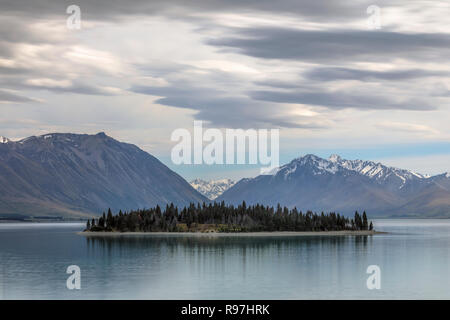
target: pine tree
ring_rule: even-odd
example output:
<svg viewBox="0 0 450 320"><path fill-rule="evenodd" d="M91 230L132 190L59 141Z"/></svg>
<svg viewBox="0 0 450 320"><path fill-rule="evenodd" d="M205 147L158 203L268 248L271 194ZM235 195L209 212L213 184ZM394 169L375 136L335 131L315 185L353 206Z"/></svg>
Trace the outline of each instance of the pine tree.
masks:
<svg viewBox="0 0 450 320"><path fill-rule="evenodd" d="M111 229L112 229L113 225L113 216L111 210L112 209L108 209L108 211L106 221L106 228Z"/></svg>
<svg viewBox="0 0 450 320"><path fill-rule="evenodd" d="M104 228L105 226L106 220L106 216L104 212L103 213L101 219L101 223L99 225Z"/></svg>
<svg viewBox="0 0 450 320"><path fill-rule="evenodd" d="M363 214L362 227L363 230L368 230L368 222L366 212L364 210Z"/></svg>
<svg viewBox="0 0 450 320"><path fill-rule="evenodd" d="M362 221L360 216L357 210L355 213L355 214L354 218L356 230L361 230L362 226Z"/></svg>

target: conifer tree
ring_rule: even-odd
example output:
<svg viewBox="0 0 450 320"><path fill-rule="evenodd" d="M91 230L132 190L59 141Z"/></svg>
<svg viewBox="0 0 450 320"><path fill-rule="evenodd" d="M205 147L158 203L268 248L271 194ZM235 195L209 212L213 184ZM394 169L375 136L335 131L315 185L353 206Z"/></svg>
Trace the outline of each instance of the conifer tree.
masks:
<svg viewBox="0 0 450 320"><path fill-rule="evenodd" d="M363 215L362 226L362 230L368 230L368 222L366 213L364 210Z"/></svg>
<svg viewBox="0 0 450 320"><path fill-rule="evenodd" d="M112 228L113 226L113 217L110 207L108 210L106 221L106 228Z"/></svg>

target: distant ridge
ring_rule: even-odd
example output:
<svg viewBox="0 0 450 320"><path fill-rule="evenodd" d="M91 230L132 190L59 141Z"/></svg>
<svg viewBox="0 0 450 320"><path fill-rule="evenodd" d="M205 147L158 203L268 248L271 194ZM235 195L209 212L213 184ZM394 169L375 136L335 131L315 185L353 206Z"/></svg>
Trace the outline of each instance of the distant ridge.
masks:
<svg viewBox="0 0 450 320"><path fill-rule="evenodd" d="M416 217L450 217L450 175L446 173L432 177L407 170L390 167L371 161L341 159L337 154L325 159L309 154L280 167L274 175L263 175L250 179L242 179L216 199L231 204L239 204L244 200L249 204L261 203L269 205L280 204L304 210L327 211L335 210L345 214L351 214L356 210L366 210L371 216Z"/></svg>
<svg viewBox="0 0 450 320"><path fill-rule="evenodd" d="M164 205L171 202L177 205L186 205L192 202L202 202L208 200L190 186L183 178L171 170L154 157L134 145L120 142L102 132L95 135L62 133L56 133L29 137L25 139L0 143L0 215L57 216L73 217L99 214L110 207L114 210L127 210Z"/></svg>
<svg viewBox="0 0 450 320"><path fill-rule="evenodd" d="M190 182L191 186L193 187L202 194L211 200L215 199L235 184L235 181L228 179L212 180L208 181L200 179L196 179Z"/></svg>

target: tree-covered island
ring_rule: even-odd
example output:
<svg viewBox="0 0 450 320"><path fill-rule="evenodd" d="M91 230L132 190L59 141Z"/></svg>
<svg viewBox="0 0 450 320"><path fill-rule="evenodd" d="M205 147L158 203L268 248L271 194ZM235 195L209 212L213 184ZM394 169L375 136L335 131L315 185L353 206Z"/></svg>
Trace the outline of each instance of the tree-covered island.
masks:
<svg viewBox="0 0 450 320"><path fill-rule="evenodd" d="M158 205L154 208L125 212L120 211L116 216L110 210L97 219L88 220L85 232L216 232L227 233L250 232L269 232L292 231L296 232L345 231L373 231L373 224L368 222L365 211L361 216L357 211L352 219L334 212L317 214L310 211L303 213L295 208L290 210L286 207L277 206L276 208L260 205L247 206L245 202L238 206L226 206L223 202L198 205L193 204L180 210L172 204L162 210Z"/></svg>

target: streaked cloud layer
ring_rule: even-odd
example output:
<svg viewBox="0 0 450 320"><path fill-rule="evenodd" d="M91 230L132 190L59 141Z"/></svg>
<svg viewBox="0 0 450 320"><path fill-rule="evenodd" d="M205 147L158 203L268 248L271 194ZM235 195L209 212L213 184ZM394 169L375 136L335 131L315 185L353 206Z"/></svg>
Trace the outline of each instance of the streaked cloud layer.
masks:
<svg viewBox="0 0 450 320"><path fill-rule="evenodd" d="M15 138L55 131L95 132L104 131L120 139L136 143L156 155L166 156L170 147L170 131L180 127L191 128L193 119L204 120L212 127L281 128L282 152L303 154L315 149L356 148L379 148L380 143L398 144L448 142L450 138L449 120L450 84L450 29L448 22L450 7L447 1L379 1L375 4L381 8L381 29L373 30L367 27L369 1L338 2L321 0L245 1L143 1L77 1L81 9L82 30L68 30L66 24L68 2L7 0L0 3L0 109L1 135Z"/></svg>

